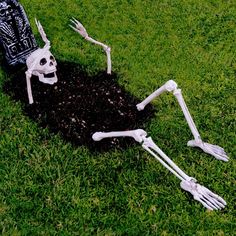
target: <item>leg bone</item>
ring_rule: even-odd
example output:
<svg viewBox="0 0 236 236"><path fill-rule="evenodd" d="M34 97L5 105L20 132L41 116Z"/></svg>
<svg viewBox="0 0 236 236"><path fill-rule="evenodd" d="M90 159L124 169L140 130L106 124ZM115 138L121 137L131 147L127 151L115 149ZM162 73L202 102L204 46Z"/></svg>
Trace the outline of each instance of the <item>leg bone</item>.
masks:
<svg viewBox="0 0 236 236"><path fill-rule="evenodd" d="M142 137L147 135L147 134L144 130L140 129L136 129L138 130L125 131L107 132L98 132L94 133L92 137L94 141L99 141L105 138L118 137L133 137L137 142L141 143L143 141Z"/></svg>
<svg viewBox="0 0 236 236"><path fill-rule="evenodd" d="M224 161L228 161L229 158L223 148L219 147L220 146L210 144L203 142L198 131L194 122L189 111L182 95L182 93L180 89L176 89L173 94L176 97L179 104L184 114L185 118L192 133L194 137L194 140L188 142L188 146L194 147L198 147L202 149L205 152L215 157L216 159Z"/></svg>
<svg viewBox="0 0 236 236"><path fill-rule="evenodd" d="M184 114L186 120L189 126L189 128L190 128L195 140L197 140L201 139L200 135L193 120L189 111L183 98L182 94L181 89L177 89L173 91L175 92L173 93L177 100Z"/></svg>
<svg viewBox="0 0 236 236"><path fill-rule="evenodd" d="M164 92L169 92L175 90L177 88L177 84L172 80L170 80L167 82L162 86L150 95L144 100L140 103L136 105L137 109L140 111L144 109L147 104L148 104L154 99L158 96L162 94Z"/></svg>
<svg viewBox="0 0 236 236"><path fill-rule="evenodd" d="M154 150L165 162L167 162L170 167L164 166L168 169L173 173L170 169L171 168L178 173L179 176L176 176L181 180L192 180L192 177L190 177L181 170L166 154L154 143L151 137L147 138L144 138L143 147L144 148L148 151L150 152L150 149ZM151 154L160 162L163 164L163 162L156 154L152 152ZM181 178L178 177L181 176Z"/></svg>
<svg viewBox="0 0 236 236"><path fill-rule="evenodd" d="M143 130L140 129L136 130L128 131L114 132L110 132L106 133L102 132L98 132L93 135L93 140L98 141L104 138L115 137L120 137L124 136L133 137L137 142L142 143L143 141L142 147L158 160L161 164L174 174L175 176L181 180L181 188L189 192L193 195L194 199L200 202L205 207L210 210L216 210L221 209L225 207L226 203L223 199L206 188L196 183L196 180L186 174L166 155L162 152L160 148L154 143L150 137L146 138L147 133Z"/></svg>
<svg viewBox="0 0 236 236"><path fill-rule="evenodd" d="M149 152L152 155L165 167L181 180L181 184L180 185L182 189L189 192L193 195L194 199L198 201L205 207L210 210L216 210L221 209L225 207L226 203L223 198L215 194L208 189L196 183L197 181L193 178L185 174L168 156L164 154L158 146L154 143L150 137L148 138L144 138L143 148ZM152 149L158 154L157 156L151 149ZM165 160L163 160L158 156L159 155L164 159Z"/></svg>
<svg viewBox="0 0 236 236"><path fill-rule="evenodd" d="M139 111L144 109L146 105L152 101L155 98L164 92L168 91L169 92L173 92L173 93L177 100L182 110L189 127L194 137L194 140L188 142L188 146L201 148L203 151L209 154L214 156L216 159L224 161L228 161L229 158L223 148L219 147L220 146L210 144L203 142L198 131L189 111L182 95L181 89L177 89L177 84L172 80L169 81L146 98L145 100L138 104L136 106Z"/></svg>

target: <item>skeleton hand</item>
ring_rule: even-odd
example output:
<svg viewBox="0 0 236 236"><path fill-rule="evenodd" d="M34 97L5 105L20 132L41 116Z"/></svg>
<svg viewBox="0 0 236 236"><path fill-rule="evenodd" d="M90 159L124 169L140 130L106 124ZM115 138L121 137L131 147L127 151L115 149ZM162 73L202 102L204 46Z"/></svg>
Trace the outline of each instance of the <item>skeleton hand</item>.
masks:
<svg viewBox="0 0 236 236"><path fill-rule="evenodd" d="M40 22L35 18L35 22L37 26L39 32L42 38L45 43L45 46L50 46L50 42L47 38L46 34Z"/></svg>
<svg viewBox="0 0 236 236"><path fill-rule="evenodd" d="M70 19L70 20L73 24L74 25L69 25L72 29L79 33L81 36L85 38L88 37L88 34L85 28L79 21L74 18Z"/></svg>
<svg viewBox="0 0 236 236"><path fill-rule="evenodd" d="M182 189L189 192L193 195L194 199L200 202L205 207L210 210L216 210L224 208L226 205L226 201L225 203L224 199L210 191L210 190L198 184L193 181L183 180L180 185Z"/></svg>
<svg viewBox="0 0 236 236"><path fill-rule="evenodd" d="M219 147L221 146L214 145L207 143L206 143L201 140L190 140L187 145L193 147L198 147L202 149L205 152L215 157L216 159L221 160L227 162L229 159L226 153L223 148Z"/></svg>

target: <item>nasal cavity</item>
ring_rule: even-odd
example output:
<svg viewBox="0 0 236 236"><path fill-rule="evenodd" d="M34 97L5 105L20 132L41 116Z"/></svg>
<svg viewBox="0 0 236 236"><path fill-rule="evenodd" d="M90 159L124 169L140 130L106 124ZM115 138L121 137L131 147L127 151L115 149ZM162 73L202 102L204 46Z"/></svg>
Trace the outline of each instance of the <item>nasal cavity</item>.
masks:
<svg viewBox="0 0 236 236"><path fill-rule="evenodd" d="M53 66L53 62L50 62L49 65L52 66Z"/></svg>

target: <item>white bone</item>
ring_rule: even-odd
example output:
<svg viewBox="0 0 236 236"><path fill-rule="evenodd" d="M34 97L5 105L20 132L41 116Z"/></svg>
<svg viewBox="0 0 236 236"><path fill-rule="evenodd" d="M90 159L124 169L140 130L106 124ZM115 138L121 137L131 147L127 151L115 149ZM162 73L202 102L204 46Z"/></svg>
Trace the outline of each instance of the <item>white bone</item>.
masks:
<svg viewBox="0 0 236 236"><path fill-rule="evenodd" d="M178 178L182 181L185 180L181 175L167 164L156 154L149 148L145 145L142 145L143 148L147 151L157 160L172 173Z"/></svg>
<svg viewBox="0 0 236 236"><path fill-rule="evenodd" d="M29 104L32 104L33 103L33 99L31 85L31 78L32 74L31 73L27 71L26 73L26 77L27 89L28 96Z"/></svg>
<svg viewBox="0 0 236 236"><path fill-rule="evenodd" d="M197 147L201 148L204 152L209 154L215 157L216 159L221 160L226 162L229 161L229 156L228 158L226 151L225 153L224 149L217 145L213 145L202 141L203 140L192 140L188 141L187 145L191 147Z"/></svg>
<svg viewBox="0 0 236 236"><path fill-rule="evenodd" d="M42 26L40 22L35 19L35 22L38 28L40 34L45 44L43 48L39 48L33 52L29 55L26 61L27 69L26 74L27 90L28 94L29 102L31 105L33 103L33 99L31 85L31 79L32 75L38 76L39 80L40 81L47 84L51 84L51 85L57 82L58 81L56 73L57 69L57 67L56 69L57 63L54 57L51 53L49 49L50 49L50 42L47 38Z"/></svg>
<svg viewBox="0 0 236 236"><path fill-rule="evenodd" d="M170 80L167 82L162 86L150 95L144 100L140 103L136 105L137 109L140 111L144 109L147 104L148 104L154 99L158 96L162 94L164 92L170 92L176 89L177 87L177 85L175 81L171 80Z"/></svg>
<svg viewBox="0 0 236 236"><path fill-rule="evenodd" d="M112 67L111 62L111 48L109 47L108 46L105 50L107 57L107 74L111 74Z"/></svg>
<svg viewBox="0 0 236 236"><path fill-rule="evenodd" d="M174 174L181 180L188 179L188 180L192 179L192 178L186 175L181 169L177 167L174 162L173 162L158 148L150 137L146 139L147 134L144 130L140 129L135 129L137 130L125 131L105 132L98 132L94 133L92 137L94 141L99 141L105 138L120 137L133 137L137 142L142 143L143 141L143 148L149 152L159 161L168 169ZM155 154L149 149L151 148L154 150L165 159L165 161L172 167L170 167L162 160Z"/></svg>
<svg viewBox="0 0 236 236"><path fill-rule="evenodd" d="M73 25L69 25L72 29L79 33L82 37L87 38L88 36L88 34L84 26L77 20L73 17L71 17L73 18L69 20L71 21Z"/></svg>
<svg viewBox="0 0 236 236"><path fill-rule="evenodd" d="M181 89L176 89L173 93L175 97L176 97L179 104L184 114L186 120L193 135L195 140L197 140L201 139L200 135L193 120L187 107L186 104L182 95Z"/></svg>
<svg viewBox="0 0 236 236"><path fill-rule="evenodd" d="M26 63L29 72L30 70L31 72L31 74L38 76L40 81L47 84L51 84L51 85L57 82L58 80L56 73L57 70L56 65L57 67L57 63L54 57L49 50L49 46L43 48L39 48L32 53L31 53L29 57L27 58ZM45 60L45 64L41 65L41 60L43 59ZM50 77L46 76L50 74L52 74L52 76Z"/></svg>
<svg viewBox="0 0 236 236"><path fill-rule="evenodd" d="M45 42L45 46L50 46L50 42L47 38L46 34L40 22L35 18L35 22L37 26L39 32L41 36L43 41Z"/></svg>
<svg viewBox="0 0 236 236"><path fill-rule="evenodd" d="M177 100L182 110L189 127L194 137L194 140L188 142L188 146L194 147L198 147L202 149L205 152L215 157L216 159L224 161L228 161L229 159L226 153L223 148L219 147L220 146L210 144L203 142L198 131L194 122L189 111L182 95L181 89L175 89L173 93Z"/></svg>
<svg viewBox="0 0 236 236"><path fill-rule="evenodd" d="M216 210L224 208L227 204L224 199L210 191L210 190L198 184L193 181L189 181L183 180L180 185L182 189L189 192L193 195L194 199L200 202L205 207L210 210Z"/></svg>
<svg viewBox="0 0 236 236"><path fill-rule="evenodd" d="M173 93L177 100L183 112L185 118L192 133L194 137L194 140L188 142L188 146L201 148L203 151L214 156L216 159L224 161L228 161L229 159L224 149L216 145L209 144L202 141L201 137L193 120L189 111L182 95L181 89L177 89L177 85L175 81L171 80L170 80L146 98L145 100L138 104L136 106L139 111L143 110L148 103L149 103L158 96L167 91L169 92L173 92Z"/></svg>
<svg viewBox="0 0 236 236"><path fill-rule="evenodd" d="M142 143L142 147L158 160L158 161L178 178L182 181L180 185L182 189L189 192L193 195L194 199L200 202L205 207L210 210L216 210L221 209L225 207L226 203L224 199L215 194L203 186L197 184L195 179L191 177L186 174L157 146L150 137L146 138L147 133L143 130L139 129L138 130L126 131L106 132L108 133L102 132L96 132L93 136L94 141L99 141L104 138L119 137L127 136L129 137L133 137L137 142Z"/></svg>
<svg viewBox="0 0 236 236"><path fill-rule="evenodd" d="M70 19L70 20L73 25L69 25L72 29L78 33L88 41L90 41L90 42L100 46L104 48L102 49L106 52L107 58L107 74L111 74L112 67L111 64L111 48L108 46L90 37L89 36L85 28L79 21L74 18Z"/></svg>
<svg viewBox="0 0 236 236"><path fill-rule="evenodd" d="M194 199L200 202L205 207L210 210L216 210L221 209L225 207L226 203L221 197L213 193L209 190L203 186L200 185L196 183L196 179L193 178L185 174L167 155L154 143L150 137L148 138L144 138L143 148L149 152L152 155L164 166L170 171L177 177L181 180L181 188L189 192L193 195ZM157 154L161 156L164 160L164 161L154 153L151 149L152 149L157 152ZM169 165L169 166L164 162L165 160Z"/></svg>
<svg viewBox="0 0 236 236"><path fill-rule="evenodd" d="M125 131L107 132L98 132L94 133L92 137L94 141L99 141L105 138L118 137L132 137L139 143L143 141L143 139L142 137L147 135L147 134L144 130L140 129L136 129L138 130Z"/></svg>
<svg viewBox="0 0 236 236"><path fill-rule="evenodd" d="M154 143L151 137L147 138L144 138L144 141L142 147L149 152L160 162L168 169L173 173L171 169L173 169L178 175L178 176L174 173L180 180L192 180L192 177L190 177L183 172L166 154ZM150 148L152 149L159 155L163 158L165 162L162 160L154 153L150 150ZM170 167L166 166L165 161L166 163L167 162Z"/></svg>

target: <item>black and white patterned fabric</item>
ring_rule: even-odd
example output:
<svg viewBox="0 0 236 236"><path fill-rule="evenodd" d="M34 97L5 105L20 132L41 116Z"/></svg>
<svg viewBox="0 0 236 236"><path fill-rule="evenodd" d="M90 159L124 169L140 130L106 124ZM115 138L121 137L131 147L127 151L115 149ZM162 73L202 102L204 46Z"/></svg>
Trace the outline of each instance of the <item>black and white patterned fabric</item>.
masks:
<svg viewBox="0 0 236 236"><path fill-rule="evenodd" d="M0 43L3 49L6 60L9 65L14 65L26 62L27 57L34 51L38 48L35 38L33 34L26 14L21 4L16 0L0 0Z"/></svg>

